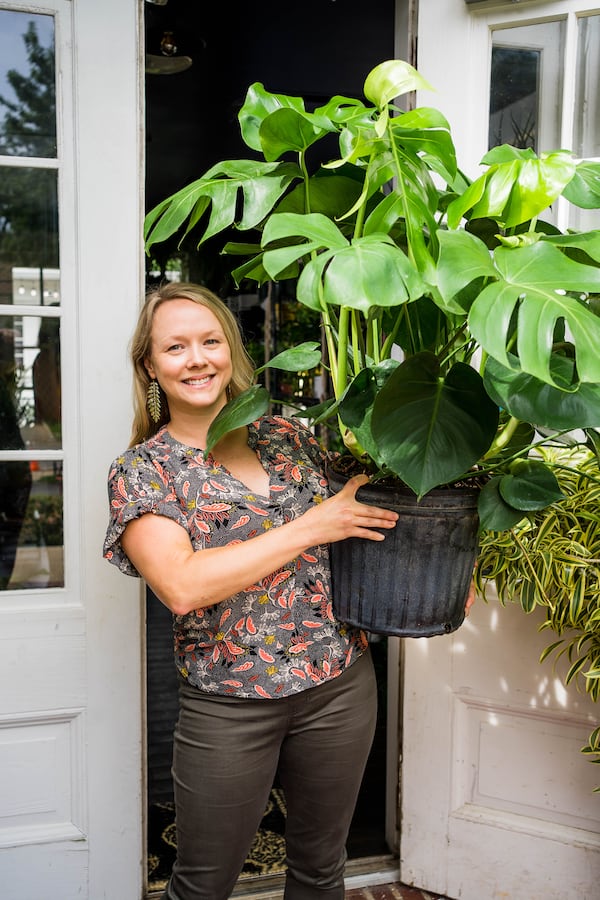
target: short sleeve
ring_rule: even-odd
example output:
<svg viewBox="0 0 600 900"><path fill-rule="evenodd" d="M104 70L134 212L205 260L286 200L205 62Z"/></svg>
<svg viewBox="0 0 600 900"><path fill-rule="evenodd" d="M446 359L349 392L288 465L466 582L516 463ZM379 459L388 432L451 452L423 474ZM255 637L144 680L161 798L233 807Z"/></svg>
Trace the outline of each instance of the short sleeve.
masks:
<svg viewBox="0 0 600 900"><path fill-rule="evenodd" d="M129 522L147 513L165 516L175 521L187 530L185 515L168 474L161 465L144 451L141 444L115 459L111 465L108 478L109 522L103 548L103 555L111 563L115 565L125 574L139 577L139 574L123 550L121 544L121 537L125 528Z"/></svg>

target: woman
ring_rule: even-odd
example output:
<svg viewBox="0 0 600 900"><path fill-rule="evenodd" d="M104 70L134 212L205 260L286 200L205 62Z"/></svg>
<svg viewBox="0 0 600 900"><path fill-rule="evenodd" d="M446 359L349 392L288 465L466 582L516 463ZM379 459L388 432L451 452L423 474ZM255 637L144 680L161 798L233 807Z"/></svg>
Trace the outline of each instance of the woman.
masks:
<svg viewBox="0 0 600 900"><path fill-rule="evenodd" d="M396 513L359 503L354 495L366 476L353 477L339 494L328 498L323 455L311 433L296 421L267 416L224 437L211 455L203 454L209 425L227 401L252 384L252 366L244 350L235 319L224 304L204 288L187 284L167 284L148 295L132 343L136 396L132 446L113 463L110 474L111 517L104 554L126 574L141 575L174 615L175 659L180 676L180 714L175 733L173 766L178 855L165 896L169 900L224 900L231 894L261 819L277 771L287 801L285 900L339 899L344 897L345 843L374 730L376 711L375 680L364 634L336 621L331 612L328 543L352 537L383 541L381 530L394 528Z"/></svg>

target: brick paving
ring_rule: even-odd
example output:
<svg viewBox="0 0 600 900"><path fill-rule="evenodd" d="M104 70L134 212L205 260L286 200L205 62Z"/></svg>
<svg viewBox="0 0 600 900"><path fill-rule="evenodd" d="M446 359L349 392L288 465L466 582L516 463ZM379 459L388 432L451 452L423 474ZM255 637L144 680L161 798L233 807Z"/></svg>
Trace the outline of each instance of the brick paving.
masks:
<svg viewBox="0 0 600 900"><path fill-rule="evenodd" d="M346 892L345 896L346 900L447 900L441 895L435 894L421 889L408 886L398 883L381 885L352 889Z"/></svg>

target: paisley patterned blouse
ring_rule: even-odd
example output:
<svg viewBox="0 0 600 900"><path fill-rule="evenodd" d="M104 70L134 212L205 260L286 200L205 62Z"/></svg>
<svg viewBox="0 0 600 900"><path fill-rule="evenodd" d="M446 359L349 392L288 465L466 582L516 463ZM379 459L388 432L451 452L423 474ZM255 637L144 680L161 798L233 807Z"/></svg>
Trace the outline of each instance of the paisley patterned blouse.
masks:
<svg viewBox="0 0 600 900"><path fill-rule="evenodd" d="M323 544L306 551L275 572L220 603L173 618L175 662L181 675L204 692L265 699L285 697L337 676L366 650L367 643L363 632L336 621L332 613L328 546ZM166 428L113 461L109 475L110 520L103 555L127 575L138 574L120 546L120 536L129 521L148 512L169 517L186 529L195 550L226 545L247 539L298 517L329 494L323 471L325 456L309 430L297 422L279 417L264 417L248 426L249 446L255 450L270 477L269 497L254 495L213 457L173 440Z"/></svg>

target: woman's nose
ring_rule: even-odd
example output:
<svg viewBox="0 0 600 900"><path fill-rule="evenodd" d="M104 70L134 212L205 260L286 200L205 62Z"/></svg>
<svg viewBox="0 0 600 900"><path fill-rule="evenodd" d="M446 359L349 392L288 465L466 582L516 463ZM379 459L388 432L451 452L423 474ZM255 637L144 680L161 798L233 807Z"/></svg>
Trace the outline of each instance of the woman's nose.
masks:
<svg viewBox="0 0 600 900"><path fill-rule="evenodd" d="M203 349L200 345L191 345L188 355L186 363L188 367L197 367L203 365L205 362L205 357Z"/></svg>

